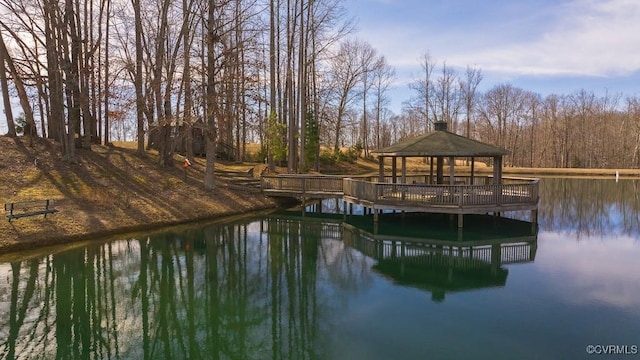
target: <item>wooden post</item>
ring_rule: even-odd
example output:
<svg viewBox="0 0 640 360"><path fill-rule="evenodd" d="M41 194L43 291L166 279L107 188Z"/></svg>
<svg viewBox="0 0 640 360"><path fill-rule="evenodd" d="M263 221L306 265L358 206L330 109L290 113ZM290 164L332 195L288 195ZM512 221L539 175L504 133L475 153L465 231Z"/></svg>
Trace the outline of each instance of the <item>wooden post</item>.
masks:
<svg viewBox="0 0 640 360"><path fill-rule="evenodd" d="M537 209L532 209L530 215L530 220L532 224L532 232L535 233L537 226Z"/></svg>
<svg viewBox="0 0 640 360"><path fill-rule="evenodd" d="M301 180L301 188L303 199L306 193L306 179L304 176Z"/></svg>
<svg viewBox="0 0 640 360"><path fill-rule="evenodd" d="M395 157L392 157L392 183L397 183L397 157L393 156Z"/></svg>
<svg viewBox="0 0 640 360"><path fill-rule="evenodd" d="M433 184L434 170L434 156L430 157L430 172L428 184Z"/></svg>
<svg viewBox="0 0 640 360"><path fill-rule="evenodd" d="M537 241L534 241L529 243L530 248L529 249L529 260L532 261L535 259L535 255L537 251Z"/></svg>
<svg viewBox="0 0 640 360"><path fill-rule="evenodd" d="M501 264L501 245L499 244L493 244L491 250L491 269L492 275L497 275L497 272Z"/></svg>
<svg viewBox="0 0 640 360"><path fill-rule="evenodd" d="M384 182L384 159L383 155L378 157L379 167L378 182Z"/></svg>
<svg viewBox="0 0 640 360"><path fill-rule="evenodd" d="M303 195L302 200L302 217L305 217L306 211L306 199Z"/></svg>
<svg viewBox="0 0 640 360"><path fill-rule="evenodd" d="M471 172L470 185L474 185L474 178L475 162L475 158L473 157L471 157Z"/></svg>
<svg viewBox="0 0 640 360"><path fill-rule="evenodd" d="M454 177L455 172L454 171L455 163L455 159L452 155L450 158L449 156L449 185L453 185L455 184Z"/></svg>
<svg viewBox="0 0 640 360"><path fill-rule="evenodd" d="M494 156L493 172L494 180L494 184L501 184L502 182L502 178L501 180L502 174L502 157L500 156Z"/></svg>

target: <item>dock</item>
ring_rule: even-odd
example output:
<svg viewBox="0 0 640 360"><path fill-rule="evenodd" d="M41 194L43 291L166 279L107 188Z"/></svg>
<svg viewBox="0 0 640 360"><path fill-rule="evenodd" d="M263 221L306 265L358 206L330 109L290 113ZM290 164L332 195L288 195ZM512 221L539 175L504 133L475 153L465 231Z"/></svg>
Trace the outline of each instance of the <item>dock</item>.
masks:
<svg viewBox="0 0 640 360"><path fill-rule="evenodd" d="M300 174L288 175L264 175L261 180L261 187L264 195L276 197L292 197L300 199L303 203L311 199L341 198L345 203L344 210L351 209L353 204L359 204L372 213L376 222L382 210L390 210L410 212L440 213L458 215L458 227L463 227L463 218L465 214L498 214L514 211L530 211L530 222L536 225L539 196L539 179L511 178L503 178L497 185L491 176L482 177L476 176L472 177L456 176L453 181L454 185L446 184L432 184L429 175L419 175L405 176L411 183L378 182L376 177L328 176Z"/></svg>

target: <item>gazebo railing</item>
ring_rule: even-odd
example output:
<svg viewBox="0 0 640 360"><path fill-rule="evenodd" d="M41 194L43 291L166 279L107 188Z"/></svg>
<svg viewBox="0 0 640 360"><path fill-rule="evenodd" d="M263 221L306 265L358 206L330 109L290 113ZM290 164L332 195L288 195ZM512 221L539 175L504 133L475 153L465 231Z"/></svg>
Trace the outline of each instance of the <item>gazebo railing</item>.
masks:
<svg viewBox="0 0 640 360"><path fill-rule="evenodd" d="M465 185L438 185L422 184L376 183L352 179L344 179L343 191L345 196L376 204L401 204L407 206L415 205L442 206L472 206L495 205L531 204L536 204L538 200L538 180L532 180L509 184Z"/></svg>
<svg viewBox="0 0 640 360"><path fill-rule="evenodd" d="M405 180L411 180L413 183L404 183L374 182L372 177L347 178L343 176L309 175L271 175L262 177L261 182L262 189L266 193L303 197L317 195L345 196L374 204L412 206L437 206L456 207L498 205L535 205L538 201L538 180L534 179L502 178L503 184L493 184L493 177L474 177L474 184L470 185L470 177L458 176L453 180L456 185L420 183L417 177L412 178L406 177ZM426 175L420 175L422 180Z"/></svg>
<svg viewBox="0 0 640 360"><path fill-rule="evenodd" d="M427 174L407 174L403 180L401 176L395 176L395 183L420 184L436 184L436 176ZM454 185L471 185L471 176L454 176ZM473 176L473 184L485 184L489 182L492 177L490 176ZM383 177L383 183L393 183L394 177L387 175ZM450 184L449 175L443 175L443 184ZM378 176L371 176L369 181L378 182Z"/></svg>

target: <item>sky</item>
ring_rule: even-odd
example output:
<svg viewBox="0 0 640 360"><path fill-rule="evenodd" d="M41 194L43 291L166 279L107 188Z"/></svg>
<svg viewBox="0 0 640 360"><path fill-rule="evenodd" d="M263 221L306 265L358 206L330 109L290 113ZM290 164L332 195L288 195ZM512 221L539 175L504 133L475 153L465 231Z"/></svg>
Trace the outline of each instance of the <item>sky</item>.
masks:
<svg viewBox="0 0 640 360"><path fill-rule="evenodd" d="M422 74L419 58L427 52L436 61L435 76L444 62L462 76L467 66L477 67L482 71L483 79L479 87L483 92L499 84L507 83L545 96L551 94L571 94L583 89L602 96L607 93L633 96L640 95L640 0L345 0L346 11L357 21L354 36L371 44L396 69L397 79L391 94L391 109L399 114L402 102L413 96L407 84Z"/></svg>

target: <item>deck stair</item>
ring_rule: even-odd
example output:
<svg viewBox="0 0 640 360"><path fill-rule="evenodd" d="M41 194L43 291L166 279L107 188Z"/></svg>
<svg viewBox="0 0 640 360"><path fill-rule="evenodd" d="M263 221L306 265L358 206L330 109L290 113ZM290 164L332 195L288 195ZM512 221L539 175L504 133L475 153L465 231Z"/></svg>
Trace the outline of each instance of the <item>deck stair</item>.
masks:
<svg viewBox="0 0 640 360"><path fill-rule="evenodd" d="M238 170L216 169L215 173L218 178L222 179L228 183L230 187L239 189L243 189L252 192L261 192L261 180L253 177L253 167L247 171L243 170Z"/></svg>

